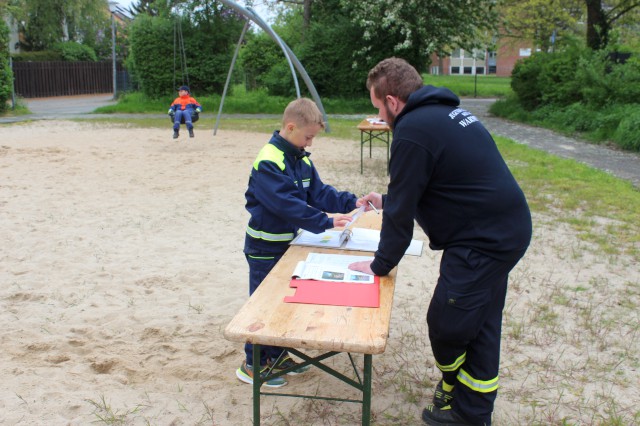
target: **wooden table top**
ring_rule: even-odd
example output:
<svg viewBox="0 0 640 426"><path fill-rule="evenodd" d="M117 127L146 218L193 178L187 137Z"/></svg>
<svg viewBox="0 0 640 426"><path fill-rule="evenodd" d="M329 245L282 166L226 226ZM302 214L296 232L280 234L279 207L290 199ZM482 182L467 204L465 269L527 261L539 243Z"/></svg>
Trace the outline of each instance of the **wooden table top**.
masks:
<svg viewBox="0 0 640 426"><path fill-rule="evenodd" d="M380 308L368 308L289 303L283 301L284 297L293 295L296 289L288 287L292 273L298 261L305 260L309 252L373 256L373 253L297 246L291 246L254 293L227 326L224 332L225 338L232 341L304 349L371 354L379 354L384 352L389 332L389 327L397 267L388 276L380 277ZM380 229L382 215L371 211L366 213L358 219L357 226L361 228Z"/></svg>
<svg viewBox="0 0 640 426"><path fill-rule="evenodd" d="M384 131L391 131L390 127L387 123L383 124L377 124L379 123L374 124L370 122L365 118L357 125L357 128L362 131L369 131L373 130ZM367 117L370 118L375 118L373 117Z"/></svg>

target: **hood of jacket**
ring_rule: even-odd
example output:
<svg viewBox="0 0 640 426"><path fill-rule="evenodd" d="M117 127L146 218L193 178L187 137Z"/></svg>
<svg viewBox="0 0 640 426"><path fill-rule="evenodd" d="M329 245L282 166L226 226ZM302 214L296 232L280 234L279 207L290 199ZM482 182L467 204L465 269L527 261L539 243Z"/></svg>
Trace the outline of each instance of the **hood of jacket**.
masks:
<svg viewBox="0 0 640 426"><path fill-rule="evenodd" d="M430 85L425 85L411 94L409 97L405 106L401 112L396 118L395 123L397 123L403 115L419 107L432 104L440 104L457 107L460 103L460 99L450 90L444 87L437 87Z"/></svg>

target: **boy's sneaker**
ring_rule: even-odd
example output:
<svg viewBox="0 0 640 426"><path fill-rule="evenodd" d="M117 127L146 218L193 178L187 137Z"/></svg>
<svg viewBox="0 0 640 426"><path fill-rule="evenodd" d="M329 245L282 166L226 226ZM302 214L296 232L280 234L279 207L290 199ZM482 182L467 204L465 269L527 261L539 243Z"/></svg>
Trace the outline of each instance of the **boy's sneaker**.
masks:
<svg viewBox="0 0 640 426"><path fill-rule="evenodd" d="M236 370L236 375L238 379L245 383L253 384L253 370L252 366L246 364L246 361L243 361L241 367ZM263 383L263 386L271 388L278 388L286 385L287 381L282 377L278 377L269 380ZM269 367L262 367L260 373L261 377L265 377L269 371Z"/></svg>
<svg viewBox="0 0 640 426"><path fill-rule="evenodd" d="M433 403L436 407L441 408L445 407L451 404L451 402L453 399L453 393L451 392L444 391L443 386L443 380L440 380L436 386L434 393L433 399Z"/></svg>
<svg viewBox="0 0 640 426"><path fill-rule="evenodd" d="M189 137L192 138L194 137L194 133L193 129L189 129L188 131L189 133Z"/></svg>
<svg viewBox="0 0 640 426"><path fill-rule="evenodd" d="M270 359L269 365L273 370L277 372L299 365L299 363L295 362L288 354L284 354L274 365ZM287 375L294 375L301 374L307 371L311 368L311 365L307 365L302 367L295 369L287 373Z"/></svg>
<svg viewBox="0 0 640 426"><path fill-rule="evenodd" d="M174 130L173 137L173 139L177 139L179 136L179 132L178 130Z"/></svg>

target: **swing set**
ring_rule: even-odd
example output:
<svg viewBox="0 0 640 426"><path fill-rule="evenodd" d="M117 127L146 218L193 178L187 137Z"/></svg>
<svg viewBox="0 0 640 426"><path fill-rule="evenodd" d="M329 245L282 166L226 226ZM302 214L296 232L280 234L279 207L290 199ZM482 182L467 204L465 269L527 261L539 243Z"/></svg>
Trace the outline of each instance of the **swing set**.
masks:
<svg viewBox="0 0 640 426"><path fill-rule="evenodd" d="M247 30L251 22L255 23L279 45L288 63L295 85L297 98L301 97L299 84L296 71L299 73L305 83L308 90L323 116L324 122L326 123L325 132L330 132L327 116L317 91L305 69L293 52L288 46L268 24L249 6L245 8L230 0L219 0L222 4L233 9L247 19L237 44L228 73L220 103L213 134L216 135L223 108L224 102L240 47L243 41ZM176 57L180 49L180 62L183 84L186 76L187 86L189 82L186 58L186 53L180 20L178 18L177 23L174 27L174 87L176 83ZM199 116L195 113L192 117L193 122L198 120Z"/></svg>
<svg viewBox="0 0 640 426"><path fill-rule="evenodd" d="M173 87L177 87L176 82L176 68L177 62L176 58L178 53L180 54L180 67L182 80L182 84L185 85L185 76L186 78L186 85L190 87L186 55L186 50L184 46L184 37L183 37L181 21L178 16L174 24L173 39L174 54L173 59L174 59L173 68ZM198 111L194 110L191 117L193 124L199 120L199 115ZM172 123L174 122L174 115L168 115ZM185 125L185 118L182 116L180 123Z"/></svg>

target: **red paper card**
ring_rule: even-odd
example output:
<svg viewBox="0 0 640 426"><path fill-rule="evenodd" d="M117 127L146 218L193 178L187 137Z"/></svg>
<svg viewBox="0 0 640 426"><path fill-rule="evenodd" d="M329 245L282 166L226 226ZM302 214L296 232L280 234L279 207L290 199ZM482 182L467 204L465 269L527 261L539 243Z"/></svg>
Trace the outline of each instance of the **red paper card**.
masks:
<svg viewBox="0 0 640 426"><path fill-rule="evenodd" d="M364 307L369 307L378 308L380 304L379 295L379 276L375 276L373 284L351 283L311 280L294 279L290 281L290 287L296 288L295 295L284 297L284 302L289 303L298 303L339 306Z"/></svg>

